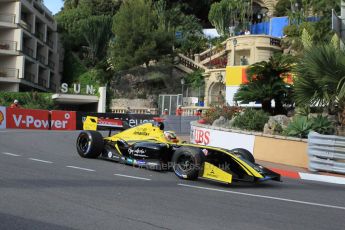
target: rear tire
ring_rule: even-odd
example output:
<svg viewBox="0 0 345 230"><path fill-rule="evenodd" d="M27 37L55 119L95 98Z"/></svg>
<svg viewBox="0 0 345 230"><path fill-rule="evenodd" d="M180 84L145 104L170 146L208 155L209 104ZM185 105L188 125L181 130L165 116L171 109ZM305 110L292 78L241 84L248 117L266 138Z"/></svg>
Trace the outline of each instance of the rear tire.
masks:
<svg viewBox="0 0 345 230"><path fill-rule="evenodd" d="M196 148L180 147L173 155L172 160L173 166L173 170L176 176L182 179L186 179L193 180L197 179L198 177L199 172L205 160L204 154L202 153L200 149Z"/></svg>
<svg viewBox="0 0 345 230"><path fill-rule="evenodd" d="M255 160L253 155L252 154L252 153L245 149L241 148L237 148L230 150L230 151L236 155L239 155L245 159L253 163L255 163Z"/></svg>
<svg viewBox="0 0 345 230"><path fill-rule="evenodd" d="M77 150L79 155L84 158L96 158L100 155L102 151L104 146L103 137L99 132L95 131L82 131L79 135L77 139L76 144Z"/></svg>

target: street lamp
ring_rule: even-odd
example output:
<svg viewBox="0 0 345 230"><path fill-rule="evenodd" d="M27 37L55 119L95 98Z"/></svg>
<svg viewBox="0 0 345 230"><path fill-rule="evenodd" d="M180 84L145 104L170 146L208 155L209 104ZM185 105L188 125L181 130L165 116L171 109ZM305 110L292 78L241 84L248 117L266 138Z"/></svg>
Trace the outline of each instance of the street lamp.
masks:
<svg viewBox="0 0 345 230"><path fill-rule="evenodd" d="M237 44L237 40L235 37L232 42L233 44L233 56L232 54L233 58L233 66L235 66L235 48Z"/></svg>
<svg viewBox="0 0 345 230"><path fill-rule="evenodd" d="M182 94L181 104L183 107L183 99L184 89L185 79L183 78L181 78Z"/></svg>

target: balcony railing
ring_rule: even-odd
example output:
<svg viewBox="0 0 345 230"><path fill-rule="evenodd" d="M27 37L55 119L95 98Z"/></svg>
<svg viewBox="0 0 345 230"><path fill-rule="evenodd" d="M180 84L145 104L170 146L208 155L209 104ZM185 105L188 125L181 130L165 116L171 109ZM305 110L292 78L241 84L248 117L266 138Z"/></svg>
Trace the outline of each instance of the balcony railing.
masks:
<svg viewBox="0 0 345 230"><path fill-rule="evenodd" d="M43 56L37 53L37 60L41 62L41 63L45 65L46 61L46 58Z"/></svg>
<svg viewBox="0 0 345 230"><path fill-rule="evenodd" d="M44 36L42 32L36 31L35 36L36 34L37 38L43 41Z"/></svg>
<svg viewBox="0 0 345 230"><path fill-rule="evenodd" d="M38 80L38 84L43 87L46 87L46 81L47 83L46 79L40 78Z"/></svg>
<svg viewBox="0 0 345 230"><path fill-rule="evenodd" d="M52 61L48 61L48 65L53 71L55 68L55 63Z"/></svg>
<svg viewBox="0 0 345 230"><path fill-rule="evenodd" d="M56 84L52 82L50 84L50 89L54 92L58 91L57 90Z"/></svg>
<svg viewBox="0 0 345 230"><path fill-rule="evenodd" d="M23 53L33 58L34 58L34 54L33 56L34 52L33 54L33 49L29 48L28 46L24 46L23 49Z"/></svg>
<svg viewBox="0 0 345 230"><path fill-rule="evenodd" d="M22 28L26 29L27 31L31 33L31 29L32 27L30 23L29 25L29 23L22 20L21 20L19 24Z"/></svg>
<svg viewBox="0 0 345 230"><path fill-rule="evenodd" d="M47 43L49 47L53 49L54 47L54 43L51 39L47 39Z"/></svg>
<svg viewBox="0 0 345 230"><path fill-rule="evenodd" d="M0 40L0 50L9 50L16 51L17 49L17 42L8 40Z"/></svg>
<svg viewBox="0 0 345 230"><path fill-rule="evenodd" d="M270 45L275 46L276 46L280 47L281 45L281 40L280 39L270 38Z"/></svg>
<svg viewBox="0 0 345 230"><path fill-rule="evenodd" d="M0 77L11 77L18 78L19 76L19 69L11 68L0 68Z"/></svg>
<svg viewBox="0 0 345 230"><path fill-rule="evenodd" d="M28 71L25 71L24 75L24 79L26 80L34 83L35 79L35 75L32 73Z"/></svg>
<svg viewBox="0 0 345 230"><path fill-rule="evenodd" d="M0 22L14 23L13 24L15 23L15 19L16 15L14 14L0 14Z"/></svg>

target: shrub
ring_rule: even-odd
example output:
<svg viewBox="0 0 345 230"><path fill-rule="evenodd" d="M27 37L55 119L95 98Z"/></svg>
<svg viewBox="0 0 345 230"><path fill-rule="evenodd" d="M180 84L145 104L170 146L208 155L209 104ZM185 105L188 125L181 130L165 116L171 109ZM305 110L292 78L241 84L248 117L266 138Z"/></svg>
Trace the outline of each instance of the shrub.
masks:
<svg viewBox="0 0 345 230"><path fill-rule="evenodd" d="M284 134L290 136L292 136L302 138L306 138L311 130L312 128L312 123L310 119L309 120L307 116L297 116L293 118L293 119L289 124L287 128L284 130Z"/></svg>
<svg viewBox="0 0 345 230"><path fill-rule="evenodd" d="M237 107L227 106L219 107L221 106L213 106L204 113L203 118L206 122L207 124L211 124L217 119L221 116L229 120L241 110Z"/></svg>
<svg viewBox="0 0 345 230"><path fill-rule="evenodd" d="M316 116L318 117L312 118L312 130L313 130L318 133L328 135L332 134L335 132L335 128L331 121L325 116L319 115Z"/></svg>
<svg viewBox="0 0 345 230"><path fill-rule="evenodd" d="M0 95L0 105L5 106L10 106L16 98L18 100L20 104L23 108L36 109L55 109L56 107L51 97L53 95L49 93L26 92L1 92Z"/></svg>
<svg viewBox="0 0 345 230"><path fill-rule="evenodd" d="M241 129L257 131L262 131L264 127L264 125L268 122L269 118L269 115L262 110L246 109L243 113L235 117L234 121L233 126Z"/></svg>
<svg viewBox="0 0 345 230"><path fill-rule="evenodd" d="M296 116L284 131L285 135L303 138L307 138L309 132L313 130L314 131L318 133L327 135L328 134L333 134L335 129L334 126L331 121L328 120L328 118L323 116L319 114L315 117L309 118L306 116Z"/></svg>

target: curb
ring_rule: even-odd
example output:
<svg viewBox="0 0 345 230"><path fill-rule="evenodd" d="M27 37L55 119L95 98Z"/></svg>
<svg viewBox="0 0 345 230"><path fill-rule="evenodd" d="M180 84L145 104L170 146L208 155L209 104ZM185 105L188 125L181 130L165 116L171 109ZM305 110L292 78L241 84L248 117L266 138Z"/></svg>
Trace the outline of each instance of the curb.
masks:
<svg viewBox="0 0 345 230"><path fill-rule="evenodd" d="M286 177L294 179L298 179L312 181L316 181L329 183L345 185L345 177L331 176L315 174L309 173L299 172L284 170L276 168L269 168L270 170L280 174L282 177Z"/></svg>

